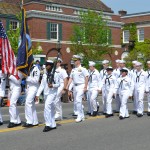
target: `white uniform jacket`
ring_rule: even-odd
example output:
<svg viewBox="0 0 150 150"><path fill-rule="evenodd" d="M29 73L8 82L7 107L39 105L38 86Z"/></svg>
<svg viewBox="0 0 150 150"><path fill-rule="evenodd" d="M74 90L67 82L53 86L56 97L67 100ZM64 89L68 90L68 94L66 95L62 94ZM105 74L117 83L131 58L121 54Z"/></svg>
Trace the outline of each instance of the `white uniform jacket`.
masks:
<svg viewBox="0 0 150 150"><path fill-rule="evenodd" d="M88 89L92 89L99 90L100 78L100 72L99 74L98 70L94 69L96 70L90 71L89 72L89 78L88 85Z"/></svg>
<svg viewBox="0 0 150 150"><path fill-rule="evenodd" d="M114 69L112 74L113 74L114 77L115 75L116 79L119 78L120 74L120 68L115 68L117 69Z"/></svg>
<svg viewBox="0 0 150 150"><path fill-rule="evenodd" d="M44 95L50 95L48 94L52 91L50 90L54 90L58 89L59 85L60 87L60 82L58 74L55 72L54 79L55 84L54 82L53 84L53 88L49 88L48 86L47 77L47 73L45 74L43 74L42 80L39 88L37 92L36 96L40 96L40 95L44 89Z"/></svg>
<svg viewBox="0 0 150 150"><path fill-rule="evenodd" d="M150 90L150 70L147 70L146 73L146 92L149 92Z"/></svg>
<svg viewBox="0 0 150 150"><path fill-rule="evenodd" d="M133 95L134 85L131 79L127 76L123 77L118 78L115 86L114 92L116 95L116 93L120 95L127 94L130 96L132 96Z"/></svg>
<svg viewBox="0 0 150 150"><path fill-rule="evenodd" d="M2 73L2 70L0 70L0 97L4 97L5 95L6 81L6 75Z"/></svg>
<svg viewBox="0 0 150 150"><path fill-rule="evenodd" d="M33 67L35 68L31 68L30 74L31 75L26 78L27 86L28 88L28 86L31 87L37 87L35 88L39 87L40 71L37 66L34 65Z"/></svg>
<svg viewBox="0 0 150 150"><path fill-rule="evenodd" d="M64 83L64 79L68 77L66 70L60 67L59 66L56 70L56 72L57 72L60 79L60 83Z"/></svg>
<svg viewBox="0 0 150 150"><path fill-rule="evenodd" d="M71 78L73 79L73 83L75 84L72 84L76 86L78 84L85 84L85 77L89 76L89 74L86 68L85 68L81 66L80 66L76 68L73 68L71 72L70 77Z"/></svg>
<svg viewBox="0 0 150 150"><path fill-rule="evenodd" d="M100 84L100 90L102 90L102 87L104 91L105 89L108 93L109 90L113 90L113 92L116 84L116 77L113 75L106 75L103 79L101 83Z"/></svg>
<svg viewBox="0 0 150 150"><path fill-rule="evenodd" d="M139 72L134 73L132 80L133 80L134 85L134 89L138 91L143 90L145 91L146 89L146 80L147 76L145 71L143 70L142 70Z"/></svg>
<svg viewBox="0 0 150 150"><path fill-rule="evenodd" d="M100 72L100 78L101 82L103 79L107 74L107 73L106 69L102 69Z"/></svg>
<svg viewBox="0 0 150 150"><path fill-rule="evenodd" d="M10 75L9 79L10 89L11 90L14 88L21 88L21 83L23 76L19 71L18 74L19 79L17 79L14 75Z"/></svg>

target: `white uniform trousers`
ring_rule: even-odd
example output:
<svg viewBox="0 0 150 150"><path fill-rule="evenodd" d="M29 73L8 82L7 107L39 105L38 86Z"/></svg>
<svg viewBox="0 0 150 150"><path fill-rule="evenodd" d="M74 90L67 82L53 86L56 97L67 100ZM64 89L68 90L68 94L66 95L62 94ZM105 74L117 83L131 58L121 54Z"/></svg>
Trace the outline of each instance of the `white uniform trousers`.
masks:
<svg viewBox="0 0 150 150"><path fill-rule="evenodd" d="M104 88L102 88L102 96L103 108L103 113L106 113L106 105L105 92Z"/></svg>
<svg viewBox="0 0 150 150"><path fill-rule="evenodd" d="M147 95L148 107L148 112L150 112L150 90L149 93Z"/></svg>
<svg viewBox="0 0 150 150"><path fill-rule="evenodd" d="M129 94L127 93L123 93L125 94L119 94L120 102L121 106L120 104L120 109L119 114L120 112L119 116L125 117L129 117L128 106L127 108L127 103L129 96Z"/></svg>
<svg viewBox="0 0 150 150"><path fill-rule="evenodd" d="M64 85L64 83L61 83L60 87L58 87L57 93L55 101L55 112L56 110L55 116L59 116L61 120L62 118L62 105L61 100L62 92Z"/></svg>
<svg viewBox="0 0 150 150"><path fill-rule="evenodd" d="M134 93L134 110L137 111L138 114L143 114L144 109L144 105L143 101L144 97L144 90L136 90L135 88Z"/></svg>
<svg viewBox="0 0 150 150"><path fill-rule="evenodd" d="M0 107L0 122L4 122L3 121L1 113L1 105ZM1 103L2 97L1 99L0 97L0 105Z"/></svg>
<svg viewBox="0 0 150 150"><path fill-rule="evenodd" d="M19 115L19 112L17 108L17 101L20 95L21 91L21 87L14 87L11 92L10 95L10 103L9 110L10 118L10 122L17 124L20 124L21 122Z"/></svg>
<svg viewBox="0 0 150 150"><path fill-rule="evenodd" d="M74 86L73 90L74 100L74 113L78 114L77 115L77 120L79 118L80 119L84 119L84 114L82 102L82 99L84 95L84 86L86 85L83 84L81 84L77 86Z"/></svg>
<svg viewBox="0 0 150 150"><path fill-rule="evenodd" d="M57 91L57 89L53 89L55 90L51 90L49 96L48 94L45 101L44 116L46 126L48 126L52 128L56 127L55 116L55 102Z"/></svg>
<svg viewBox="0 0 150 150"><path fill-rule="evenodd" d="M90 113L93 114L93 111L97 111L97 100L96 99L98 95L98 91L96 89L92 88L88 90L88 101L90 102L88 102L90 106L89 105L90 109Z"/></svg>
<svg viewBox="0 0 150 150"><path fill-rule="evenodd" d="M104 92L104 100L106 104L106 113L108 114L112 114L113 113L112 110L112 100L113 94L113 90L108 90L110 91L106 90Z"/></svg>
<svg viewBox="0 0 150 150"><path fill-rule="evenodd" d="M88 114L89 112L91 115L92 110L91 109L91 105L89 97L89 88L87 92L86 91L87 99L88 110Z"/></svg>
<svg viewBox="0 0 150 150"><path fill-rule="evenodd" d="M35 103L34 99L37 91L37 87L29 87L27 90L26 96L25 107L25 117L27 121L26 123L29 124L36 125L38 124L37 111L36 113Z"/></svg>
<svg viewBox="0 0 150 150"><path fill-rule="evenodd" d="M116 111L119 112L121 104L120 101L121 101L119 95L117 93L115 97L116 105Z"/></svg>

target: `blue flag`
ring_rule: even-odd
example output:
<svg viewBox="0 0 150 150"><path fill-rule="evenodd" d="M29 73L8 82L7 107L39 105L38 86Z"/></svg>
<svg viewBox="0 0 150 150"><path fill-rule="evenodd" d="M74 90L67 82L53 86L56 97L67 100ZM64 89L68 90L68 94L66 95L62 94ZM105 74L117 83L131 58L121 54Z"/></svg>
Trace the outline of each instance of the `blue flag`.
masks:
<svg viewBox="0 0 150 150"><path fill-rule="evenodd" d="M32 49L32 44L31 39L29 33L28 26L26 20L25 10L26 9L22 8L22 22L20 36L19 46L18 50L17 61L17 70L19 70L24 76L28 76L30 72L30 70L34 60L33 58Z"/></svg>

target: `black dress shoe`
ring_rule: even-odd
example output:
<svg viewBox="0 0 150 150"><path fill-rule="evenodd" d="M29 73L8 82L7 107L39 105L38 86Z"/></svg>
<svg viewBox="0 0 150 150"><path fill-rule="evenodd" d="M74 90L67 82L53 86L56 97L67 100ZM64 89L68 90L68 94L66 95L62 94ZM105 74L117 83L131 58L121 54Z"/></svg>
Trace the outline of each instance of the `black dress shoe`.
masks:
<svg viewBox="0 0 150 150"><path fill-rule="evenodd" d="M52 128L48 126L45 126L43 130L43 132L47 132L52 130L55 129L56 129L56 127Z"/></svg>
<svg viewBox="0 0 150 150"><path fill-rule="evenodd" d="M138 112L137 117L143 117L143 114L139 114Z"/></svg>
<svg viewBox="0 0 150 150"><path fill-rule="evenodd" d="M120 116L119 117L120 120L126 119L124 117Z"/></svg>
<svg viewBox="0 0 150 150"><path fill-rule="evenodd" d="M3 122L0 122L0 126L3 125Z"/></svg>
<svg viewBox="0 0 150 150"><path fill-rule="evenodd" d="M11 122L10 121L7 127L10 128L16 127L15 126L15 124Z"/></svg>
<svg viewBox="0 0 150 150"><path fill-rule="evenodd" d="M26 123L21 127L24 127L29 128L34 126L31 124Z"/></svg>
<svg viewBox="0 0 150 150"><path fill-rule="evenodd" d="M101 114L106 115L107 113L102 112L104 113Z"/></svg>
<svg viewBox="0 0 150 150"><path fill-rule="evenodd" d="M97 114L99 111L99 106L97 106Z"/></svg>
<svg viewBox="0 0 150 150"><path fill-rule="evenodd" d="M93 115L93 117L97 116L97 111L93 111L92 117Z"/></svg>
<svg viewBox="0 0 150 150"><path fill-rule="evenodd" d="M108 118L114 116L113 114L106 114L105 117Z"/></svg>
<svg viewBox="0 0 150 150"><path fill-rule="evenodd" d="M119 113L119 111L115 111L115 113Z"/></svg>
<svg viewBox="0 0 150 150"><path fill-rule="evenodd" d="M78 116L75 114L71 115L74 116Z"/></svg>
<svg viewBox="0 0 150 150"><path fill-rule="evenodd" d="M131 113L137 115L137 111L134 111Z"/></svg>
<svg viewBox="0 0 150 150"><path fill-rule="evenodd" d="M150 116L150 112L147 112L147 116Z"/></svg>
<svg viewBox="0 0 150 150"><path fill-rule="evenodd" d="M85 114L91 116L91 113L88 112Z"/></svg>

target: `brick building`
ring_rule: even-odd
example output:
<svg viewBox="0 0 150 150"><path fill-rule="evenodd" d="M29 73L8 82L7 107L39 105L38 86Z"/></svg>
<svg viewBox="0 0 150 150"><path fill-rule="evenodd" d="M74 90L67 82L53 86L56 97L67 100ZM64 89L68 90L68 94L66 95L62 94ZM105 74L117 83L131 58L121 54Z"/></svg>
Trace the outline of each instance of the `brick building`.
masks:
<svg viewBox="0 0 150 150"><path fill-rule="evenodd" d="M126 55L128 46L124 47L121 46L123 42L128 45L129 41L129 31L122 31L123 24L127 24L133 22L137 24L139 39L142 40L143 32L144 29L144 38L148 38L150 30L148 25L150 21L150 17L149 12L145 13L140 13L127 15L125 11L120 11L119 14L115 14L111 9L99 0L69 0L24 0L24 6L26 10L27 14L27 19L33 44L40 43L41 48L45 51L42 53L46 55L49 51L49 56L56 56L56 52L50 50L55 47L58 40L60 40L62 44L62 50L61 48L62 57L63 61L64 59L64 64L70 64L72 54L70 51L71 42L70 41L70 36L72 33L72 28L74 24L79 22L79 14L80 10L86 11L89 9L99 12L103 11L104 19L107 19L107 25L110 27L112 35L112 47L114 48L113 59L117 59ZM13 16L20 11L20 0L1 0L7 2L9 6L15 8L16 12L5 12L7 15L0 13L0 17L3 22L7 29L13 20L18 25L17 19L13 18L6 17L11 14ZM121 38L123 32L123 41ZM107 55L106 58L111 59ZM14 6L14 2L16 3Z"/></svg>
<svg viewBox="0 0 150 150"><path fill-rule="evenodd" d="M136 30L137 34L137 41L140 42L144 42L145 39L150 39L150 12L143 12L137 13L129 14L128 15L126 11L121 11L119 12L121 16L121 20L124 24L125 25L131 25L129 24L134 23L136 25L137 31ZM129 50L128 46L130 42L131 42L131 45L133 41L131 41L130 40L130 31L128 30L123 30L122 32L123 36L122 34L123 39L122 37L122 42L124 45L122 57L126 56L127 55Z"/></svg>
<svg viewBox="0 0 150 150"><path fill-rule="evenodd" d="M62 1L56 0L25 0L24 2L24 6L27 12L28 24L30 28L30 32L33 44L39 42L43 50L43 54L48 54L46 53L52 49L52 48L57 46L56 45L57 41L60 40L62 44L62 60L63 58L65 64L70 64L71 57L72 55L70 51L70 36L72 33L72 28L74 23L78 23L79 21L79 14L80 10L82 10L86 11L89 9L99 12L103 11L105 19L109 20L108 21L107 25L111 28L112 36L112 45L116 50L115 49L116 58L121 54L120 51L121 46L120 43L120 38L121 30L122 22L120 22L120 17L119 15L115 15L112 10L100 1L98 0L93 1L87 0L78 1L70 0L60 0ZM16 7L19 7L19 1L17 0L5 0L5 2L12 3L16 2ZM53 55L53 52L50 52L49 55Z"/></svg>

